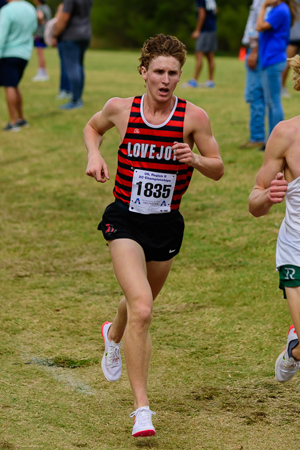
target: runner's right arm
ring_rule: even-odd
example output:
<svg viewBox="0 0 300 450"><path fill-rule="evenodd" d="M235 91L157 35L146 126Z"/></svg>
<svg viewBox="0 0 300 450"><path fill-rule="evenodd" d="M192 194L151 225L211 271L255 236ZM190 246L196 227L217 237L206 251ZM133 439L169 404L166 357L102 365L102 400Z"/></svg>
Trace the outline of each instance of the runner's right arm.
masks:
<svg viewBox="0 0 300 450"><path fill-rule="evenodd" d="M97 182L105 183L106 181L110 179L107 165L98 148L102 145L104 133L115 126L114 117L116 112L117 100L119 100L114 98L109 100L104 106L102 110L94 115L89 121L84 129L84 139L88 154L88 162L86 170L86 175L94 177Z"/></svg>
<svg viewBox="0 0 300 450"><path fill-rule="evenodd" d="M108 168L103 158L100 153L99 148L102 144L103 140L103 136L107 131L115 126L119 132L121 141L122 141L125 133L129 115L132 98L119 98L115 97L107 101L102 110L94 115L87 124L84 130L84 139L88 154L88 163L86 171L86 175L93 177L99 182L103 183L110 178Z"/></svg>

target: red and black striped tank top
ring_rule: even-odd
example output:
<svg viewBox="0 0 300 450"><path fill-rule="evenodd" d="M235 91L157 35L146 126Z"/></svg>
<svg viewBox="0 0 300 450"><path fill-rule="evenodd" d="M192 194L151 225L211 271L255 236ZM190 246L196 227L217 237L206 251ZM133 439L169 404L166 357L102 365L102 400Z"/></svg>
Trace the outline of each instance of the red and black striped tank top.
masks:
<svg viewBox="0 0 300 450"><path fill-rule="evenodd" d="M143 114L143 97L139 96L134 98L131 108L130 115L125 136L119 148L118 155L118 165L113 194L116 198L129 205L130 201L133 175L134 169L144 169L163 173L176 174L176 182L170 210L174 211L179 209L182 196L188 188L193 172L193 168L183 163L178 162L171 149L174 144L174 141L183 142L183 129L186 106L186 101L176 97L175 105L168 119L162 125L152 125L147 122Z"/></svg>

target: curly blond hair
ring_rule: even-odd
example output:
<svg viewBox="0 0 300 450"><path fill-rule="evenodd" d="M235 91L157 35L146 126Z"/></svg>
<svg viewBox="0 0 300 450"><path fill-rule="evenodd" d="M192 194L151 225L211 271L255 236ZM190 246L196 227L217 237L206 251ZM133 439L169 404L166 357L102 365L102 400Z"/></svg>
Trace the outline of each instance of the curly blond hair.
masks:
<svg viewBox="0 0 300 450"><path fill-rule="evenodd" d="M292 68L294 73L293 76L293 80L294 88L296 91L300 91L300 55L298 54L293 57L288 59L290 67Z"/></svg>
<svg viewBox="0 0 300 450"><path fill-rule="evenodd" d="M143 66L148 70L151 60L159 56L171 56L177 59L180 64L181 69L186 60L186 47L177 37L168 35L158 34L145 41L145 42L141 50L141 56L139 59L140 63L137 68L140 74Z"/></svg>

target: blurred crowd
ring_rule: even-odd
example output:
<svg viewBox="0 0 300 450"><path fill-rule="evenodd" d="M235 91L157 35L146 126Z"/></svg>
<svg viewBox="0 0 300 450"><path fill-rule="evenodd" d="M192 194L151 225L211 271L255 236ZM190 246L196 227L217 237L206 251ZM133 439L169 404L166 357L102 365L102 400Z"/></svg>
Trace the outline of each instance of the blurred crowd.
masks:
<svg viewBox="0 0 300 450"><path fill-rule="evenodd" d="M90 42L92 33L90 16L93 0L63 0L52 18L52 12L45 0L34 0L35 8L25 0L0 0L0 86L4 86L9 116L9 121L3 130L8 131L18 131L28 124L23 112L23 100L19 85L34 46L36 48L38 65L36 75L32 78L32 82L44 82L50 80L46 65L45 50L47 46L57 47L60 64L59 88L57 98L66 102L58 107L67 111L84 107L82 97L85 79L84 66L84 56ZM249 106L249 138L240 148L258 148L264 151L267 138L276 124L284 118L281 98L290 96L286 83L289 70L288 58L293 57L300 49L300 19L298 9L300 0L253 0L245 28L242 44L246 50L246 70L245 99ZM196 0L195 5L196 16L195 27L191 34L195 42L195 67L193 77L182 85L186 88L215 88L215 53L217 49L217 19L218 7L215 0ZM207 80L202 83L198 82L205 58L207 60L208 74ZM268 132L265 131L265 115L268 119Z"/></svg>
<svg viewBox="0 0 300 450"><path fill-rule="evenodd" d="M253 0L249 12L242 43L246 52L246 70L245 99L250 107L249 132L249 139L239 147L243 149L254 148L264 151L267 139L278 122L284 120L284 115L281 98L290 96L286 84L289 67L288 59L296 55L300 47L300 31L299 0ZM196 25L192 35L195 40L195 68L193 78L182 85L186 88L215 88L214 74L215 70L214 54L217 48L217 16L218 8L215 0L196 0ZM208 79L203 83L198 82L205 56L208 62ZM265 118L266 114L268 119L268 132L265 131Z"/></svg>
<svg viewBox="0 0 300 450"><path fill-rule="evenodd" d="M26 67L32 55L33 47L36 47L38 65L37 74L32 78L32 82L44 82L50 80L47 72L45 55L44 51L47 45L57 47L60 60L61 73L59 87L58 98L67 100L67 103L60 105L60 109L69 110L83 108L82 94L84 87L85 76L84 67L84 57L92 36L91 23L90 17L93 0L64 0L59 6L53 19L51 11L45 0L34 0L36 8L25 0L0 0L0 86L4 86L9 117L9 121L2 131L19 131L23 127L29 127L28 121L24 117L22 94L19 85Z"/></svg>
<svg viewBox="0 0 300 450"><path fill-rule="evenodd" d="M278 122L284 120L284 113L281 98L290 96L286 86L286 82L289 69L289 62L287 58L293 57L300 49L300 34L299 5L297 0L253 0L250 10L242 42L247 49L246 64L245 100L249 105L250 114L249 125L249 140L239 148L258 148L263 151L268 137ZM268 118L268 132L265 131L265 114L266 110Z"/></svg>

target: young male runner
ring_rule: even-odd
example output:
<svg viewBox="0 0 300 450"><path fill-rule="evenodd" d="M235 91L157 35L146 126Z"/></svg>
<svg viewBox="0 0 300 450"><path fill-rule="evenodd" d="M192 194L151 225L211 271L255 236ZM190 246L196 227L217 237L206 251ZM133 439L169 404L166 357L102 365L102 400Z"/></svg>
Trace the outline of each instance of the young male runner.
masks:
<svg viewBox="0 0 300 450"><path fill-rule="evenodd" d="M249 199L249 210L256 218L267 214L273 205L286 200L286 212L278 234L276 253L276 266L279 273L279 288L283 290L284 296L287 300L292 320L294 325L290 326L287 339L287 346L277 358L275 366L275 376L277 381L282 382L289 381L298 371L300 364L300 349L298 337L300 332L300 197L299 193L300 185L300 160L299 156L300 138L300 115L291 119L278 123L268 139L263 164L257 176L256 182ZM300 91L300 56L298 55L290 60L291 67L295 70L294 83L294 88Z"/></svg>
<svg viewBox="0 0 300 450"><path fill-rule="evenodd" d="M118 381L122 368L120 349L122 336L127 370L133 394L135 411L130 415L135 418L132 434L134 437L155 435L147 393L147 379L151 354L151 342L149 331L153 310L153 302L165 283L175 255L179 252L183 236L184 221L179 211L182 196L188 187L194 168L207 177L218 180L223 176L224 168L217 143L212 133L209 118L202 109L173 95L186 59L185 46L175 37L159 34L146 41L142 49L138 70L146 84L146 93L142 96L126 98L112 98L104 106L102 110L94 115L85 127L84 134L88 155L86 174L103 183L110 179L108 168L99 150L105 132L116 126L120 135L120 145L118 153L118 165L114 190L115 202L107 207L99 226L109 246L116 277L124 294L119 304L116 316L112 323L106 321L101 328L105 344L105 350L102 362L102 369L107 381ZM192 152L195 143L200 154Z"/></svg>

